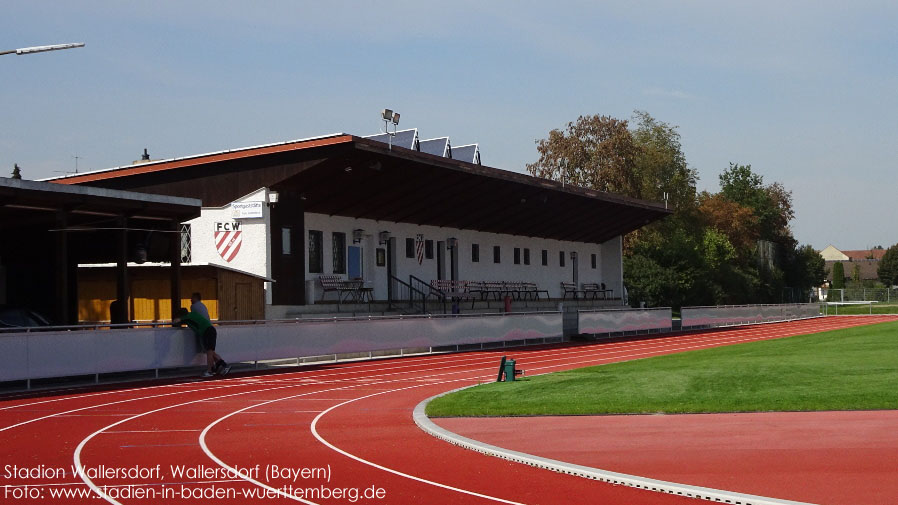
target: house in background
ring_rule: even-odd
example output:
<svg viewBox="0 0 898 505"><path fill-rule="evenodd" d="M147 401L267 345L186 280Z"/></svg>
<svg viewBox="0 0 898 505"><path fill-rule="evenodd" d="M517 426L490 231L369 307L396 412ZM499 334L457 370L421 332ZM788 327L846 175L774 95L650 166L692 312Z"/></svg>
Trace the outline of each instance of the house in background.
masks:
<svg viewBox="0 0 898 505"><path fill-rule="evenodd" d="M861 281L874 281L878 280L878 272L879 263L886 251L884 248L878 248L863 250L839 250L834 245L829 245L819 252L824 259L828 282L832 280L832 266L837 262L842 262L846 279L857 279Z"/></svg>

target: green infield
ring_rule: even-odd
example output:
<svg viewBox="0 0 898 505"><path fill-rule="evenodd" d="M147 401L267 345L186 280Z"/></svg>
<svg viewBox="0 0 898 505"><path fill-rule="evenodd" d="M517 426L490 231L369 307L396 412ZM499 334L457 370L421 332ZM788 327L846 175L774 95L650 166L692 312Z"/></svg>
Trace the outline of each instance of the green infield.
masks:
<svg viewBox="0 0 898 505"><path fill-rule="evenodd" d="M438 398L428 405L427 414L433 417L677 413L898 409L898 323L885 323L835 331L694 351L525 378L514 382L489 383ZM518 365L526 369L526 360L521 360Z"/></svg>

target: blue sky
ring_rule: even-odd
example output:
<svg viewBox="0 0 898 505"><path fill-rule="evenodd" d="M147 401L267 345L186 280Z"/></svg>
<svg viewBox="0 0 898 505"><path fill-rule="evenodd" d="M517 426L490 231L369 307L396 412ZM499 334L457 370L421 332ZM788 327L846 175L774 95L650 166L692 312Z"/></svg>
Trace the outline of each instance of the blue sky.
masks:
<svg viewBox="0 0 898 505"><path fill-rule="evenodd" d="M27 178L51 177L78 167L82 171L129 164L147 147L154 160L340 132L364 135L380 131L379 111L386 106L402 113L401 127L417 127L423 138L449 135L455 145L478 141L485 165L517 171L537 158L534 141L584 114L603 114L628 119L637 108L679 127L688 163L699 171L699 189L718 190L718 174L732 162L749 164L769 182L780 181L793 193L796 217L791 226L798 241L821 248L831 243L845 250L898 243L898 220L893 217L898 165L898 3L882 1L839 2L601 1L585 2L473 1L435 2L167 1L163 2L86 1L72 2L7 1L0 22L0 50L64 42L86 42L86 48L25 56L0 56L0 174L7 176L17 162Z"/></svg>

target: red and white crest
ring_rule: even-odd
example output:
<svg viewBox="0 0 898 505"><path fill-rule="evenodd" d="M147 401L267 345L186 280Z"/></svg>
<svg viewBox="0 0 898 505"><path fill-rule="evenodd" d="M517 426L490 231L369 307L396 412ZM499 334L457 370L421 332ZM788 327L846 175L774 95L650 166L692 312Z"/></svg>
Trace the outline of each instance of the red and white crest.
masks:
<svg viewBox="0 0 898 505"><path fill-rule="evenodd" d="M216 228L214 234L214 238L218 254L227 262L231 262L239 252L242 244L242 232L239 228L239 224L233 223L237 226L223 226L231 223L216 223Z"/></svg>

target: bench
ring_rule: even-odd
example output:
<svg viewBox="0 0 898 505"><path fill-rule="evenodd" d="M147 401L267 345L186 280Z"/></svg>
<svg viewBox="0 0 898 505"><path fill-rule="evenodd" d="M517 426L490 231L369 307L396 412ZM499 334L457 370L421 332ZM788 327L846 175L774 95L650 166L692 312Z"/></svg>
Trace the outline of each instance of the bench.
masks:
<svg viewBox="0 0 898 505"><path fill-rule="evenodd" d="M438 279L430 281L431 290L431 294L435 296L440 296L445 299L447 298L453 301L472 300L472 306L477 297L468 288L469 284L468 281Z"/></svg>
<svg viewBox="0 0 898 505"><path fill-rule="evenodd" d="M360 280L345 280L336 275L322 275L317 277L322 289L322 294L319 301L323 301L327 292L336 292L338 295L338 302L341 303L351 297L355 300L358 300L364 282Z"/></svg>
<svg viewBox="0 0 898 505"><path fill-rule="evenodd" d="M560 282L563 293L563 300L571 293L573 299L577 300L581 294L585 297L585 291L578 289L576 283L572 282Z"/></svg>
<svg viewBox="0 0 898 505"><path fill-rule="evenodd" d="M592 294L592 299L597 299L600 294L602 299L606 299L613 293L613 289L606 289L605 283L583 283L582 290L584 297L588 294Z"/></svg>
<svg viewBox="0 0 898 505"><path fill-rule="evenodd" d="M521 290L522 296L526 299L539 300L541 293L545 294L546 299L550 298L548 290L540 290L537 284L533 282L521 282Z"/></svg>

